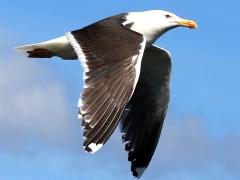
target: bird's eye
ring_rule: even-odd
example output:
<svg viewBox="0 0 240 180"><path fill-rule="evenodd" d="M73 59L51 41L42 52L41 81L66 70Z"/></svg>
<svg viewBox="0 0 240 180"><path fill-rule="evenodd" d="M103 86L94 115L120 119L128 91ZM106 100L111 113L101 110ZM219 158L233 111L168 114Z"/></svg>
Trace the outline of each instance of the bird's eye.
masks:
<svg viewBox="0 0 240 180"><path fill-rule="evenodd" d="M172 16L168 14L166 14L165 17L167 18L171 18Z"/></svg>

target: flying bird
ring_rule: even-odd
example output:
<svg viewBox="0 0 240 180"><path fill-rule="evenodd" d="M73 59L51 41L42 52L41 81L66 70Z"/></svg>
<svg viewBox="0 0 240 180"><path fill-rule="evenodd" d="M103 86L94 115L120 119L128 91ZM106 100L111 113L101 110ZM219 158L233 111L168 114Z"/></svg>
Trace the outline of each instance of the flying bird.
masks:
<svg viewBox="0 0 240 180"><path fill-rule="evenodd" d="M25 52L29 58L50 58L56 56L66 60L72 60L79 59L83 68L83 74L84 86L78 103L79 109L79 116L82 120L84 142L83 144L85 151L94 153L103 146L111 135L119 122L122 135L122 139L125 144L125 150L128 151L128 159L131 163L131 170L133 175L139 178L147 167L150 162L158 142L169 102L170 90L171 57L168 51L153 44L158 38L166 32L172 29L180 26L194 29L198 28L196 22L184 19L172 13L160 10L149 10L151 11L123 13L104 19L78 30L67 32L64 36L51 40L36 44L18 47L15 49Z"/></svg>

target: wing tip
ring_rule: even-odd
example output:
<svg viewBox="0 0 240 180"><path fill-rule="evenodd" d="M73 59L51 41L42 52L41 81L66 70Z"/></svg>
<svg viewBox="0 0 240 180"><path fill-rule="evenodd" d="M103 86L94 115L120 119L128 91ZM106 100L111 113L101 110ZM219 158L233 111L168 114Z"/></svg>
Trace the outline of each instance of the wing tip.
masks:
<svg viewBox="0 0 240 180"><path fill-rule="evenodd" d="M102 148L103 144L101 143L98 144L94 143L90 143L89 145L85 146L84 147L85 151L89 153L93 153L92 154L96 152L101 148Z"/></svg>
<svg viewBox="0 0 240 180"><path fill-rule="evenodd" d="M133 176L139 179L142 175L146 169L146 167L133 167L131 168Z"/></svg>

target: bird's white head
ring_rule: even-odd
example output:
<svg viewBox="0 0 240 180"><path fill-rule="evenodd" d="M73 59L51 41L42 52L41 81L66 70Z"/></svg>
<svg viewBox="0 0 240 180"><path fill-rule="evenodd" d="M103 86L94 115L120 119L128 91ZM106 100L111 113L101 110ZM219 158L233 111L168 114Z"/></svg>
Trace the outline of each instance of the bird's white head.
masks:
<svg viewBox="0 0 240 180"><path fill-rule="evenodd" d="M126 22L124 22L124 25L129 23L133 24L132 25L131 29L140 33L144 35L147 39L147 41L153 42L154 41L164 33L169 30L180 26L187 27L192 29L196 29L198 24L194 21L181 18L178 16L170 12L159 10L150 10L152 11L136 12L128 13Z"/></svg>

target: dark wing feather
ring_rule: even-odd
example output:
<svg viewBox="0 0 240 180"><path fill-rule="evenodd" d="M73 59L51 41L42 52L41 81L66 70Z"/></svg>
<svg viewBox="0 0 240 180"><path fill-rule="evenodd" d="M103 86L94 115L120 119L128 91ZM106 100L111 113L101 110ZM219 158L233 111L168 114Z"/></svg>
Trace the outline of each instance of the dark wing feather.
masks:
<svg viewBox="0 0 240 180"><path fill-rule="evenodd" d="M131 169L134 176L140 177L148 165L151 159L156 148L163 124L167 109L169 100L169 92L170 94L169 86L171 67L171 60L170 56L168 52L155 46L151 46L151 47L145 50L142 62L141 73L134 93L130 101L127 105L123 116L120 124L120 128L122 133L122 140L126 143L125 148L129 153L128 160L131 161Z"/></svg>
<svg viewBox="0 0 240 180"><path fill-rule="evenodd" d="M143 36L130 30L122 25L121 19L120 15L97 22L85 28L67 33L66 35L74 48L84 68L84 80L85 82L84 89L81 95L79 104L80 114L83 118L82 124L84 129L84 146L86 151L94 152L100 148L107 140L117 125L121 115L135 88L139 75L141 61L145 47L145 40Z"/></svg>

